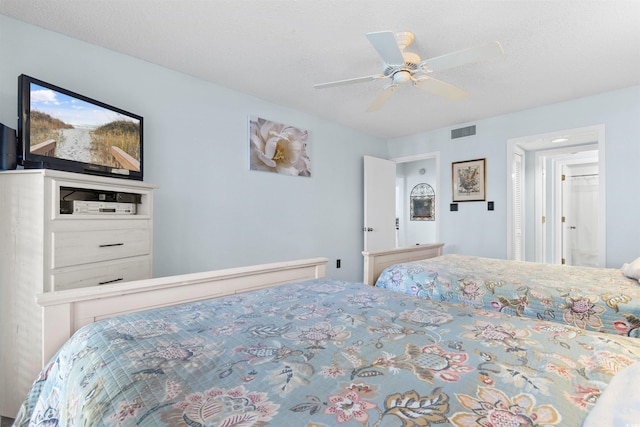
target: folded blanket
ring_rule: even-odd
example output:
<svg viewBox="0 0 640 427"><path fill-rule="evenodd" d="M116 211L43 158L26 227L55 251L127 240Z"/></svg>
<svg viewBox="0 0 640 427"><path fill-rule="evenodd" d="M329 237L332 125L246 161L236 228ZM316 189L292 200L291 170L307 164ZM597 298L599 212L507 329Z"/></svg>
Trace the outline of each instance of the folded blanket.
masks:
<svg viewBox="0 0 640 427"><path fill-rule="evenodd" d="M636 426L640 425L640 398L638 385L640 382L640 363L635 363L619 371L599 397L596 404L590 412L584 422L583 427L617 427Z"/></svg>
<svg viewBox="0 0 640 427"><path fill-rule="evenodd" d="M631 263L624 263L621 269L622 273L626 276L640 281L640 256Z"/></svg>

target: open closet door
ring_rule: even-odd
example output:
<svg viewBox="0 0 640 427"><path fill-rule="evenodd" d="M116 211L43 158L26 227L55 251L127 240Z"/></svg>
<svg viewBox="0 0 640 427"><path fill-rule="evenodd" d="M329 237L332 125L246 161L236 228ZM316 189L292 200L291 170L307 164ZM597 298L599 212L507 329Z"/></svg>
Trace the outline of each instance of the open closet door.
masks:
<svg viewBox="0 0 640 427"><path fill-rule="evenodd" d="M396 174L396 162L369 156L364 156L364 224L363 228L364 234L364 251L370 251L391 249L395 247L395 196Z"/></svg>

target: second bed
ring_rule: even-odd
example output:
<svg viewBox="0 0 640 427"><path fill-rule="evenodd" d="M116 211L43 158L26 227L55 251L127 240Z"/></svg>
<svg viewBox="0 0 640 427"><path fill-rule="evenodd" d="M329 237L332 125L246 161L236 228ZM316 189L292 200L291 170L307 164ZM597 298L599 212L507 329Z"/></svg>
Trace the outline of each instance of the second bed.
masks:
<svg viewBox="0 0 640 427"><path fill-rule="evenodd" d="M580 267L534 263L452 254L448 254L424 260L397 263L384 269L375 282L375 286L434 300L456 302L476 308L484 308L515 315L553 321L585 329L635 337L640 337L640 285L638 281L624 276L619 269Z"/></svg>

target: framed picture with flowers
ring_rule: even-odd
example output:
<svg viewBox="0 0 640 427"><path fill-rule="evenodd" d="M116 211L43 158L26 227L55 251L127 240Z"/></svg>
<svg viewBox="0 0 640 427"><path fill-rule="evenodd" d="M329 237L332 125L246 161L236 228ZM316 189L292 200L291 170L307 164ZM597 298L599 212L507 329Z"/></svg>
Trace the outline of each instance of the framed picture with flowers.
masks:
<svg viewBox="0 0 640 427"><path fill-rule="evenodd" d="M484 201L486 198L486 174L485 167L486 159L478 159L452 163L452 174L453 202L476 201Z"/></svg>
<svg viewBox="0 0 640 427"><path fill-rule="evenodd" d="M255 116L251 116L249 120L249 164L250 170L264 171L293 176L311 176L311 161L308 153L309 135L308 131L289 125L283 124Z"/></svg>

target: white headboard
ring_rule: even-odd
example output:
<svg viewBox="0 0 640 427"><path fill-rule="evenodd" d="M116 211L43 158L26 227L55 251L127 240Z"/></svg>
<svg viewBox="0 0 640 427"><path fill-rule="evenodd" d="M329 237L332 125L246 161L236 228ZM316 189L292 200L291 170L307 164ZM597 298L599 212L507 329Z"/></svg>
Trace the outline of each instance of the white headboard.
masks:
<svg viewBox="0 0 640 427"><path fill-rule="evenodd" d="M376 251L368 251L362 252L364 259L364 284L374 285L377 279L384 269L395 264L431 258L442 255L444 243L433 243L431 244L423 244L407 247Z"/></svg>
<svg viewBox="0 0 640 427"><path fill-rule="evenodd" d="M302 260L283 262L150 279L107 285L38 294L35 300L43 309L43 348L42 361L43 367L63 343L77 330L86 324L117 315L218 297L292 282L325 277L328 258L315 258Z"/></svg>

